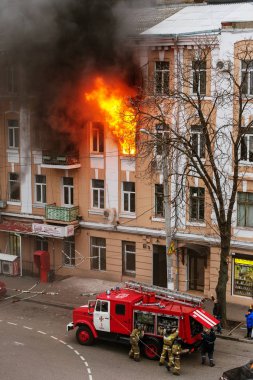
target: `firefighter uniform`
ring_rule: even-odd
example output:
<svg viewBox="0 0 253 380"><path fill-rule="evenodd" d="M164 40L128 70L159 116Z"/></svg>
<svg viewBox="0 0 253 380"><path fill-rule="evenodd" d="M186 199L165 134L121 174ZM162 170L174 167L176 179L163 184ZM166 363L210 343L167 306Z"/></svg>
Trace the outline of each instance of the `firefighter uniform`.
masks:
<svg viewBox="0 0 253 380"><path fill-rule="evenodd" d="M135 361L139 361L140 359L140 354L139 341L143 336L144 334L140 326L136 326L138 327L134 328L130 336L130 340L131 348L129 352L129 357L134 359Z"/></svg>
<svg viewBox="0 0 253 380"><path fill-rule="evenodd" d="M178 335L178 331L176 330L175 330L172 332L168 330L166 330L163 339L163 346L162 353L160 358L159 365L163 365L167 358L168 362L171 355L171 352L174 340L176 339Z"/></svg>
<svg viewBox="0 0 253 380"><path fill-rule="evenodd" d="M177 337L174 341L172 348L170 357L169 358L168 369L173 368L172 370L174 375L180 375L180 355L182 351L181 343L181 339Z"/></svg>

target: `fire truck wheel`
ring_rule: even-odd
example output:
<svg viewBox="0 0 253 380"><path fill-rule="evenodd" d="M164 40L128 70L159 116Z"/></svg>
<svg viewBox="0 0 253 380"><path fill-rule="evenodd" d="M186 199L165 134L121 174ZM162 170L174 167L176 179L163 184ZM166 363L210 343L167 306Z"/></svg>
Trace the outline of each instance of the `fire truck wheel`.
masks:
<svg viewBox="0 0 253 380"><path fill-rule="evenodd" d="M143 345L143 352L146 357L151 360L157 360L160 358L161 350L161 345L159 340L155 338L151 337L146 340L145 341Z"/></svg>
<svg viewBox="0 0 253 380"><path fill-rule="evenodd" d="M80 326L77 331L76 334L77 341L82 345L92 345L94 342L94 337L89 327L85 326Z"/></svg>

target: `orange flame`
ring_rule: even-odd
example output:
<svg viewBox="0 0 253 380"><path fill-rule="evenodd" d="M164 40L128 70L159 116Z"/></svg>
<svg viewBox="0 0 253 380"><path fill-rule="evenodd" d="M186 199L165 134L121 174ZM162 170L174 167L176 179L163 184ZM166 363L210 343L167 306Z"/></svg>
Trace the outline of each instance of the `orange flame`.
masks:
<svg viewBox="0 0 253 380"><path fill-rule="evenodd" d="M93 90L88 93L85 93L85 97L87 101L95 103L95 104L103 114L105 121L112 133L118 140L123 154L135 154L135 145L136 121L134 111L132 107L128 105L126 101L128 96L132 96L135 95L131 89L121 82L117 81L113 83L106 82L104 78L100 77L95 77Z"/></svg>

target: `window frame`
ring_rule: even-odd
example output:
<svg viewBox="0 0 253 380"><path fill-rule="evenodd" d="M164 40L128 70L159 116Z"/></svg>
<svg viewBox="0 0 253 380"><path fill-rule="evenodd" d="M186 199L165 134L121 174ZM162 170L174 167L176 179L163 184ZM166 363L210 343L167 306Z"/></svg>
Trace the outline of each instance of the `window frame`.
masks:
<svg viewBox="0 0 253 380"><path fill-rule="evenodd" d="M21 200L21 190L20 181L20 177L19 173L13 172L9 172L8 181L8 197L10 202L20 202ZM11 196L12 192L17 190L14 189L13 191L11 188L13 186L15 186L15 184L18 184L18 191L19 197L16 199L12 197ZM13 175L17 175L17 179L11 179L12 174Z"/></svg>
<svg viewBox="0 0 253 380"><path fill-rule="evenodd" d="M251 226L248 222L252 218L249 216L250 212L249 207L252 207L252 212L253 210L253 193L251 192L238 192L237 195L237 226L240 227L253 227L253 221ZM240 207L243 207L243 212L242 210L243 216L243 222L241 222L241 219L239 215L240 209ZM245 200L239 199L239 197L244 195L246 199ZM252 200L249 200L249 195L252 195Z"/></svg>
<svg viewBox="0 0 253 380"><path fill-rule="evenodd" d="M190 136L191 138L192 154L201 158L201 159L205 159L205 137L203 132L203 128L200 126L191 126ZM196 141L194 141L194 139L196 136ZM197 149L194 148L196 147Z"/></svg>
<svg viewBox="0 0 253 380"><path fill-rule="evenodd" d="M136 242L132 241L122 241L122 272L124 275L128 275L135 276L136 274ZM127 264L128 260L128 255L134 255L134 270L132 269L128 269ZM127 250L127 245L131 246L131 244L134 248L134 251Z"/></svg>
<svg viewBox="0 0 253 380"><path fill-rule="evenodd" d="M207 85L207 73L206 60L196 59L192 61L191 75L192 81L192 94L194 95L201 94L199 95L204 96L206 95ZM197 64L198 68L194 68L195 64ZM204 68L201 67L201 64L204 64ZM204 90L202 93L202 88L204 85Z"/></svg>
<svg viewBox="0 0 253 380"><path fill-rule="evenodd" d="M164 201L164 188L163 184L155 184L155 217L165 218ZM160 199L160 203L162 199L162 208L163 208L162 212L158 212L158 198L162 198ZM160 192L157 191L158 187L161 187L162 191Z"/></svg>
<svg viewBox="0 0 253 380"><path fill-rule="evenodd" d="M240 151L239 149L240 155L240 161L242 162L249 163L253 163L253 148L251 152L250 149L250 139L252 142L252 149L253 147L253 129L252 129L246 133L241 137L240 146ZM245 151L243 153L242 151L244 147ZM246 142L244 141L245 139L246 141Z"/></svg>
<svg viewBox="0 0 253 380"><path fill-rule="evenodd" d="M105 195L104 180L100 179L92 179L91 182L91 190L92 208L94 209L98 209L103 210L105 207ZM102 182L103 180L103 187L92 186L95 184L95 181L99 181ZM97 207L95 203L96 196L96 192L97 194Z"/></svg>
<svg viewBox="0 0 253 380"><path fill-rule="evenodd" d="M38 204L45 205L46 203L47 194L46 193L47 187L46 189L46 175L40 175L36 174L35 177L35 203ZM38 177L44 177L45 181L45 182L37 182ZM39 194L40 192L40 197L38 196ZM41 198L41 200L38 199Z"/></svg>
<svg viewBox="0 0 253 380"><path fill-rule="evenodd" d="M19 149L20 143L20 131L19 120L14 118L11 118L7 119L8 140L8 148L11 149ZM10 124L14 122L14 126Z"/></svg>
<svg viewBox="0 0 253 380"><path fill-rule="evenodd" d="M190 189L189 209L189 221L192 222L199 222L203 223L205 219L205 188L201 187L197 187L191 186ZM193 207L196 207L196 211L194 213L198 216L194 217L192 216L193 214ZM200 216L201 212L203 213L203 218ZM195 191L195 194L197 189L197 195L193 195ZM201 191L204 194L200 194ZM202 206L203 210L202 212L201 209ZM195 204L192 203L194 202Z"/></svg>
<svg viewBox="0 0 253 380"><path fill-rule="evenodd" d="M20 239L20 235L16 235L15 233L9 233L9 250L10 254L20 257L21 250Z"/></svg>
<svg viewBox="0 0 253 380"><path fill-rule="evenodd" d="M90 268L91 270L102 271L106 271L106 239L101 237L90 236ZM94 258L97 258L97 265L94 264ZM93 254L96 249L98 251L97 256ZM102 259L103 260L105 261L103 263Z"/></svg>
<svg viewBox="0 0 253 380"><path fill-rule="evenodd" d="M241 86L242 94L245 96L253 96L253 60L241 60ZM244 68L243 66L245 63L246 67ZM245 74L246 75L245 78L244 77Z"/></svg>
<svg viewBox="0 0 253 380"><path fill-rule="evenodd" d="M134 214L135 214L136 210L136 201L135 194L136 196L135 182L129 181L123 181L122 184L122 209L123 213ZM133 184L134 186L134 191L132 190L125 190L124 186L128 184ZM125 207L125 199L127 202L127 206L125 210Z"/></svg>
<svg viewBox="0 0 253 380"><path fill-rule="evenodd" d="M104 148L105 143L104 134L104 125L101 123L97 122L93 122L91 126L91 152L97 154L103 154L104 152L105 146Z"/></svg>
<svg viewBox="0 0 253 380"><path fill-rule="evenodd" d="M169 95L170 70L170 66L169 61L155 61L154 64L154 93L159 96L165 96ZM161 66L164 66L167 65L167 69ZM161 67L159 69L158 67L158 63ZM158 84L158 80L162 83ZM158 79L158 75L159 76L161 77ZM160 87L160 89L157 88Z"/></svg>
<svg viewBox="0 0 253 380"><path fill-rule="evenodd" d="M72 177L62 177L62 195L63 203L64 207L70 207L74 205L74 178ZM66 179L71 180L72 180L72 184L65 184L64 182ZM68 202L66 203L65 201L67 198Z"/></svg>

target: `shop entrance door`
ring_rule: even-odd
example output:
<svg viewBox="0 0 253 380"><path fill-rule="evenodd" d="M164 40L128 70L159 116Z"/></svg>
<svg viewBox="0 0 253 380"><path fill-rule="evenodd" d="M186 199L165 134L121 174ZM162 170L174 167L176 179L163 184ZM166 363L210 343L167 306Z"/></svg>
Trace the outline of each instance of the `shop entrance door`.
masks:
<svg viewBox="0 0 253 380"><path fill-rule="evenodd" d="M153 285L161 286L167 288L167 273L166 254L166 247L164 246L157 245L153 245Z"/></svg>
<svg viewBox="0 0 253 380"><path fill-rule="evenodd" d="M191 251L193 252L189 252L189 290L205 291L204 290L204 283L205 263L205 258L204 256L200 256L197 252Z"/></svg>

